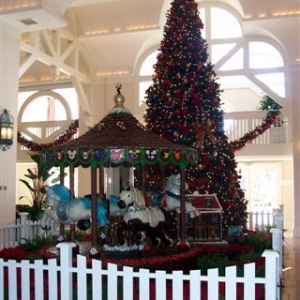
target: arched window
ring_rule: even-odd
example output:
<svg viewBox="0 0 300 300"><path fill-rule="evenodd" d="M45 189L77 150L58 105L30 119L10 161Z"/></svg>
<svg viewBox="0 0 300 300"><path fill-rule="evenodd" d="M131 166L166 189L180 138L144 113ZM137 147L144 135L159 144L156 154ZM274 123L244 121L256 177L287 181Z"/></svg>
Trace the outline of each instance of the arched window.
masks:
<svg viewBox="0 0 300 300"><path fill-rule="evenodd" d="M270 91L279 98L285 98L284 63L282 56L277 48L262 38L259 40L253 40L243 35L241 23L235 15L222 7L212 6L206 3L199 5L200 16L204 26L202 36L207 40L209 57L219 78L219 82L224 91L221 95L222 101L226 107L234 107L238 110L256 110L261 97L265 94L269 94ZM158 51L154 51L147 56L143 61L139 70L139 100L140 114L146 107L144 104L145 96L145 92L152 83L153 65L155 64ZM251 103L248 102L246 108L242 103L238 103L239 98L232 95L234 89L239 90L243 89L247 97L252 95Z"/></svg>
<svg viewBox="0 0 300 300"><path fill-rule="evenodd" d="M211 28L209 36L211 36L211 39L222 39L242 37L242 30L240 24L236 18L229 12L221 8L217 7L211 7L210 10L210 16L206 16L206 20L210 20L211 26ZM203 12L209 12L209 8L205 8ZM226 30L223 29L226 28Z"/></svg>
<svg viewBox="0 0 300 300"><path fill-rule="evenodd" d="M265 42L257 41L252 41L254 42L249 42L249 67L255 69L270 68L281 67L285 66L281 55L277 49L273 46Z"/></svg>
<svg viewBox="0 0 300 300"><path fill-rule="evenodd" d="M146 57L146 58L143 62L141 66L139 75L142 76L148 76L153 74L154 70L153 66L154 66L158 52L159 51L155 51Z"/></svg>
<svg viewBox="0 0 300 300"><path fill-rule="evenodd" d="M78 119L79 112L78 109L78 101L76 92L74 88L70 88L66 89L60 89L49 91L45 91L21 92L19 96L18 131L27 139L36 143L50 143L67 129L73 120ZM24 151L19 151L19 155L22 156ZM20 147L21 150L27 150L26 148Z"/></svg>
<svg viewBox="0 0 300 300"><path fill-rule="evenodd" d="M26 140L34 142L38 144L52 143L56 138L67 130L71 124L73 120L78 119L79 115L78 99L77 94L74 88L64 88L52 90L21 92L19 94L18 105L19 109L18 118L18 130ZM17 180L21 179L28 181L26 175L29 169L33 172L37 172L36 165L31 158L26 147L19 145L18 149ZM31 199L29 191L23 184L18 184L16 193L17 199L22 198L17 204L22 204L33 205L28 199ZM51 184L51 180L59 176L60 171L56 168L51 168L52 175L47 184ZM69 186L69 169L65 169L65 185ZM77 172L75 169L75 182L77 179Z"/></svg>
<svg viewBox="0 0 300 300"><path fill-rule="evenodd" d="M155 51L151 53L143 60L139 72L139 88L138 86L139 92L139 101L138 106L144 110L145 107L143 106L145 99L145 92L147 89L151 84L152 83L151 78L154 72L154 68L153 67L156 61L156 56L157 58L158 51Z"/></svg>

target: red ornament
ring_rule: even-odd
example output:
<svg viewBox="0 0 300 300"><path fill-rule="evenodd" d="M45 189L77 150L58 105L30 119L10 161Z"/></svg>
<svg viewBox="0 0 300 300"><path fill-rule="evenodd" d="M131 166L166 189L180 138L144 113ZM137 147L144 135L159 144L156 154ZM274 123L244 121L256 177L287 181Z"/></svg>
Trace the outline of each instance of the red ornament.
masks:
<svg viewBox="0 0 300 300"><path fill-rule="evenodd" d="M151 250L149 244L147 243L145 243L143 250L144 253L147 253Z"/></svg>
<svg viewBox="0 0 300 300"><path fill-rule="evenodd" d="M179 252L184 252L189 250L190 246L189 242L184 240L179 240L177 244L177 245Z"/></svg>

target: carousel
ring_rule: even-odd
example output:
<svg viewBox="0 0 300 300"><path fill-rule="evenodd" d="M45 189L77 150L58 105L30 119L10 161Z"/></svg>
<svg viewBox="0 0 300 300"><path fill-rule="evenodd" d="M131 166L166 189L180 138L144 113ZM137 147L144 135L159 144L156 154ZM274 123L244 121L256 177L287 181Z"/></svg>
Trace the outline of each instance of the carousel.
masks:
<svg viewBox="0 0 300 300"><path fill-rule="evenodd" d="M119 193L122 202L119 206L125 208L127 204L119 188L121 183L127 183L131 186L135 185L135 196L140 192L145 199L146 195L146 166L158 164L162 167L170 165L178 166L179 174L172 176L178 181L179 191L178 200L180 212L179 233L180 240L185 238L185 213L192 208L187 205L185 197L185 174L187 167L197 162L197 153L195 149L173 143L160 137L147 129L125 108L124 103L125 99L121 92L121 85L117 85L117 93L114 99L116 105L101 121L80 137L41 152L44 163L49 167L60 167L60 187L64 186L64 177L65 169L69 167L70 181L70 189L59 190L49 187L47 193L48 199L62 197L65 203L56 211L56 218L63 224L69 224L86 217L84 207L88 207L83 199L74 197L74 179L75 169L79 167L89 168L91 173L91 184L90 203L91 225L92 245L98 245L98 226L105 225L110 219L113 203L110 203L111 195ZM105 195L108 204L106 210L100 207L97 199L98 195ZM66 211L68 199L72 207ZM77 218L72 218L72 211L78 214ZM159 217L159 211L155 211L155 219ZM124 218L130 218L125 213ZM135 201L134 206L140 205ZM152 221L154 216L150 216Z"/></svg>

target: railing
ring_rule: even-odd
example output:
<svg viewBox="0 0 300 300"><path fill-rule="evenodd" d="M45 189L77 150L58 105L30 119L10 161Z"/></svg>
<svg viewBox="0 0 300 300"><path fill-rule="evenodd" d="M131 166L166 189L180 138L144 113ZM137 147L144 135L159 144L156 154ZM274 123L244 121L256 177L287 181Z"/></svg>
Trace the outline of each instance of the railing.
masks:
<svg viewBox="0 0 300 300"><path fill-rule="evenodd" d="M188 299L200 299L201 290L207 285L208 299L218 299L219 284L225 288L226 299L236 299L237 287L243 285L246 300L255 299L254 287L260 284L265 286L266 299L279 299L279 288L282 277L282 223L283 217L282 208L274 210L272 214L265 213L263 220L269 220L263 225L273 227L271 231L272 237L272 250L266 251L263 255L266 259L266 278L255 277L255 264L244 265L244 277L237 277L237 271L235 266L226 268L225 276L219 276L218 271L214 269L205 274L198 270L185 274L179 271L168 274L162 271L151 273L146 270L135 271L128 267L118 270L116 265L109 265L107 269L101 267L101 261L94 261L91 268L86 268L86 258L78 255L77 267L73 269L71 259L71 244L65 243L60 244L60 266L58 266L56 260L50 261L45 266L40 260L30 265L27 260L19 263L13 261L7 262L0 260L0 300L5 299L2 292L6 287L10 292L9 299L29 299L30 285L34 277L34 287L35 299L58 299L58 290L56 282L60 283L60 293L61 299L72 299L71 294L78 293L78 299L85 299L86 295L93 295L94 299L102 299L101 297L95 298L95 294L103 293L108 295L108 299L117 299L116 294L121 285L126 299L150 299L149 295L155 290L160 291L155 299L167 299L165 293L173 293L174 299L185 299L182 295L188 288L192 296ZM2 243L6 247L12 247L22 242L22 237L30 238L38 234L46 234L41 228L40 222L32 222L27 220L26 212L16 224L0 228L2 237L4 232L8 233L6 237L11 236L13 243ZM19 270L22 270L22 279L13 279ZM137 288L141 291L140 298L132 296ZM49 278L46 285L40 284L44 275ZM107 282L106 291L101 292L101 282L104 287ZM53 223L49 226L58 231L58 226ZM78 282L73 282L73 274L77 274ZM21 298L15 294L21 288L22 292ZM262 216L264 213L255 213L248 216ZM74 292L73 287L75 283L78 290ZM259 224L257 220L250 223ZM48 290L47 286L54 287ZM9 283L4 284L4 280ZM171 287L171 291L166 291Z"/></svg>
<svg viewBox="0 0 300 300"><path fill-rule="evenodd" d="M266 116L266 112L258 111L251 112L238 112L226 113L224 116L225 132L230 142L231 141L237 140L258 126L262 124L263 120ZM284 116L281 120L283 125L282 127L272 127L252 141L252 144L280 144L289 142L289 120Z"/></svg>
<svg viewBox="0 0 300 300"><path fill-rule="evenodd" d="M26 239L31 239L38 235L43 235L47 234L54 235L59 235L59 223L55 223L54 221L49 221L42 225L46 225L47 230L43 230L42 227L41 221L32 221L28 220L28 213L20 213L21 217L17 219L15 223L6 225L4 226L0 226L0 250L3 248L13 247L17 245L22 243ZM283 205L279 209L275 209L271 212L262 211L260 212L248 212L248 220L247 229L255 231L258 230L263 230L267 228L279 228L283 233Z"/></svg>
<svg viewBox="0 0 300 300"><path fill-rule="evenodd" d="M72 249L75 245L74 243L62 243L57 246L60 250L59 264L56 259L49 260L47 265L40 260L33 263L26 261L17 262L12 260L6 261L0 258L0 300L4 299L4 293L8 292L8 299L49 299L53 300L60 299L69 300L73 298L82 300L89 299L140 299L147 300L151 299L164 300L171 295L173 300L194 299L219 299L220 291L225 289L224 295L226 299L239 299L238 293L241 286L245 300L255 300L257 288L263 288L265 299L272 300L280 299L278 275L278 252L271 250L266 250L262 255L265 259L265 276L255 277L255 263L244 264L243 276L237 276L237 266L226 267L224 276L219 275L218 269L209 269L206 274L200 270L192 270L186 274L181 271L174 271L170 273L163 271L150 272L145 269L135 270L131 267L121 266L109 263L105 268L100 260L93 260L91 266L87 268L87 258L77 254L77 265L73 266ZM204 289L207 296L203 295Z"/></svg>
<svg viewBox="0 0 300 300"><path fill-rule="evenodd" d="M32 221L28 219L29 213L20 213L20 218L16 219L14 223L6 225L0 225L0 250L3 248L14 247L24 242L24 239L32 239L39 234L41 236L46 234L57 235L59 234L59 223L50 220L44 223L43 224L41 220L37 221ZM42 229L46 227L46 230Z"/></svg>
<svg viewBox="0 0 300 300"><path fill-rule="evenodd" d="M284 221L283 212L283 205L280 205L280 208L276 209L274 209L270 212L268 211L264 211L248 212L248 218L247 229L250 230L256 231L257 230L262 230L270 228L277 228L281 230L282 231L284 230L283 225L283 219Z"/></svg>

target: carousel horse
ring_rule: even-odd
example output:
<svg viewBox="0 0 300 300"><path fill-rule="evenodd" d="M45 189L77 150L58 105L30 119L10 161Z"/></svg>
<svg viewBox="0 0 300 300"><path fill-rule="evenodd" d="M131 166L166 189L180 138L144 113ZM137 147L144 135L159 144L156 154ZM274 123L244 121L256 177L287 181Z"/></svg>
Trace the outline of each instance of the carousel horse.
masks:
<svg viewBox="0 0 300 300"><path fill-rule="evenodd" d="M63 185L57 184L53 186L47 186L45 187L48 204L53 209L47 209L44 214L45 218L49 217L50 218L58 221L63 224L69 224L77 222L83 220L89 220L91 217L91 199L86 197L71 199L70 194L70 190ZM97 202L97 221L99 226L103 226L107 225L108 221L106 213L107 212L105 207ZM42 220L42 224L48 220Z"/></svg>
<svg viewBox="0 0 300 300"><path fill-rule="evenodd" d="M123 235L123 229L127 229L132 231L139 241L143 235L143 232L149 237L153 245L169 246L171 243L170 239L166 236L164 228L165 224L165 216L163 210L157 207L146 206L144 197L141 192L141 191L131 186L130 189L121 191L120 195L120 199L118 204L120 208L123 212L123 220L119 223L118 228L118 234L119 244L122 245L126 242Z"/></svg>
<svg viewBox="0 0 300 300"><path fill-rule="evenodd" d="M107 216L111 215L115 215L119 214L120 210L119 206L118 205L119 197L117 196L112 195L108 198L104 197L106 196L101 196L97 195L97 200L99 204L106 208L107 212ZM86 195L83 197L87 198L91 199L92 195L90 194Z"/></svg>
<svg viewBox="0 0 300 300"><path fill-rule="evenodd" d="M181 204L180 199L181 199L180 192L180 187L181 183L180 178L180 174L174 174L170 176L169 177L165 187L165 191L164 195L162 199L161 207L167 211L171 211L173 210L180 209ZM185 202L185 205L186 213L189 213L191 217L195 217L200 214L199 213L196 207L195 207L189 202Z"/></svg>
<svg viewBox="0 0 300 300"><path fill-rule="evenodd" d="M109 198L109 209L110 215L116 215L120 213L120 209L118 205L119 200L120 200L119 196L111 195Z"/></svg>

